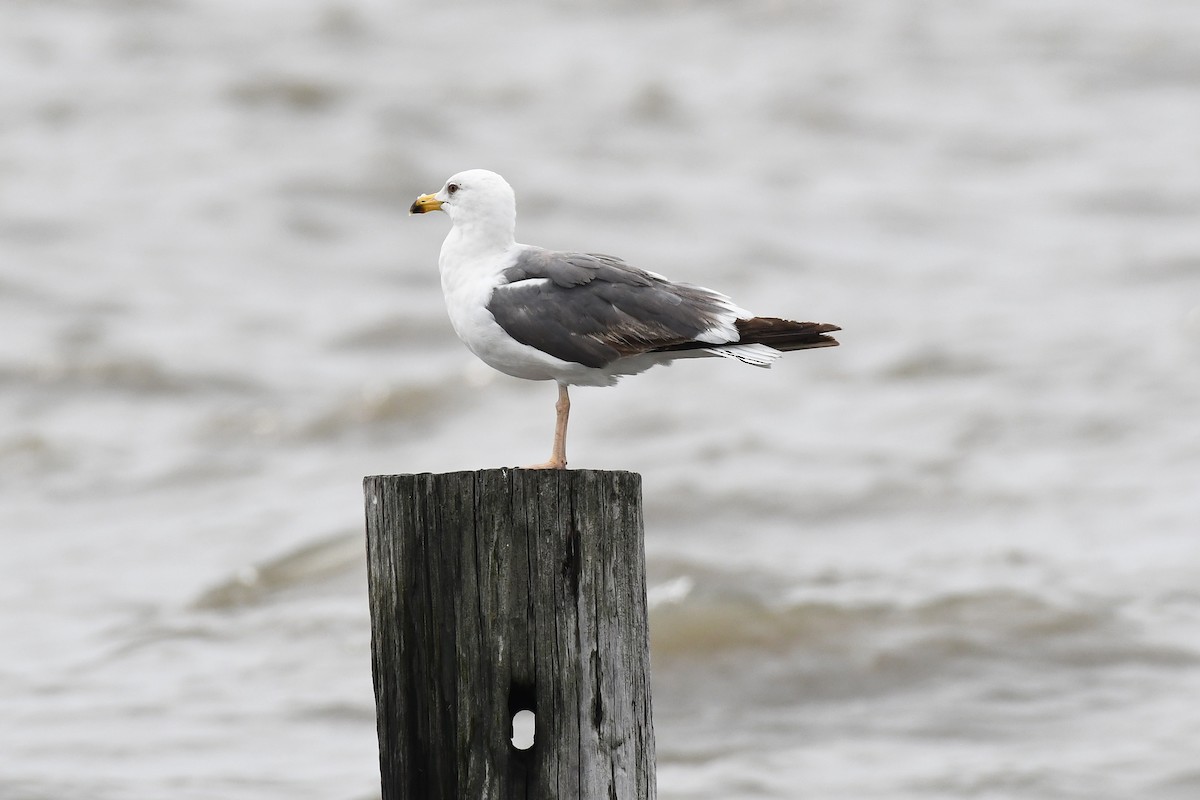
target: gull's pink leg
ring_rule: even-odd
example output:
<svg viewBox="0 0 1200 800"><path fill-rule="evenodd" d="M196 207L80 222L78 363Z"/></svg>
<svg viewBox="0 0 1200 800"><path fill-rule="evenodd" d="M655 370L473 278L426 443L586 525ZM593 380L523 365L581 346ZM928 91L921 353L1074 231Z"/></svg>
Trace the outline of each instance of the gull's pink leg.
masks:
<svg viewBox="0 0 1200 800"><path fill-rule="evenodd" d="M551 458L547 462L526 467L526 469L566 469L567 464L565 449L565 443L570 406L570 402L567 384L558 383L558 400L555 406L556 412L556 422L554 439Z"/></svg>

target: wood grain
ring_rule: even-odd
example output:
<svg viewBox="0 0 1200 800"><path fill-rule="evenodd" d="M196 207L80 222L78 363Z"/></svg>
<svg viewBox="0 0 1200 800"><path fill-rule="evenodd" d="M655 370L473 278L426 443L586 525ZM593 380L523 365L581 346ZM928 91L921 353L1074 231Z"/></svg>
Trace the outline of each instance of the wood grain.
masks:
<svg viewBox="0 0 1200 800"><path fill-rule="evenodd" d="M383 800L460 800L470 798L541 800L647 800L656 797L640 476L630 472L495 469L473 472L366 477L365 482L373 663ZM535 741L527 751L511 745L513 714L523 709L535 712Z"/></svg>

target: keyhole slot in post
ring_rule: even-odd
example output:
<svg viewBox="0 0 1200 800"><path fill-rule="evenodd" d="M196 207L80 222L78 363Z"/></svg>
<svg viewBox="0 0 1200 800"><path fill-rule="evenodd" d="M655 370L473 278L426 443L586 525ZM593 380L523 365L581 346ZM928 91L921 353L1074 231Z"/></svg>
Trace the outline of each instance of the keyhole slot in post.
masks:
<svg viewBox="0 0 1200 800"><path fill-rule="evenodd" d="M527 751L532 748L535 742L536 717L535 712L535 693L532 687L515 682L510 689L508 707L508 711L510 719L510 742L515 750L522 751Z"/></svg>
<svg viewBox="0 0 1200 800"><path fill-rule="evenodd" d="M535 742L535 724L536 718L533 712L527 709L519 711L513 716L511 727L512 732L511 743L515 749L523 751L530 749Z"/></svg>

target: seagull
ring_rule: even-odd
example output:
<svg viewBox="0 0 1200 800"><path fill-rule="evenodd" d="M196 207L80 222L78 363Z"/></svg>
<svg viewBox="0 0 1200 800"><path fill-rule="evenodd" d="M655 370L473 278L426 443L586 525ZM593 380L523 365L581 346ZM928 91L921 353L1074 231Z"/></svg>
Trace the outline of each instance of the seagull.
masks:
<svg viewBox="0 0 1200 800"><path fill-rule="evenodd" d="M551 250L515 242L516 203L513 189L499 174L481 168L453 174L437 193L420 195L410 207L410 215L442 210L453 223L440 249L439 272L448 314L454 330L472 353L496 370L521 379L557 382L556 424L550 460L529 469L565 469L570 385L608 386L627 376L682 358L712 356L728 358L759 367L768 367L786 351L833 346L839 342L826 334L840 329L837 325L755 316L721 293L695 285L674 282L609 255Z"/></svg>

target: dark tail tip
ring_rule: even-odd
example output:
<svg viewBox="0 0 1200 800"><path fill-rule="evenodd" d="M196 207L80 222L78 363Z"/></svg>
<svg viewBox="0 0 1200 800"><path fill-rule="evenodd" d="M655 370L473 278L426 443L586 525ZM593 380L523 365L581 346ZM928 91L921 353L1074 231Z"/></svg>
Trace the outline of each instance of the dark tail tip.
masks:
<svg viewBox="0 0 1200 800"><path fill-rule="evenodd" d="M839 326L827 323L803 322L767 317L756 317L735 322L740 335L740 344L760 343L782 351L787 351L840 345L836 339L825 334L841 330Z"/></svg>

